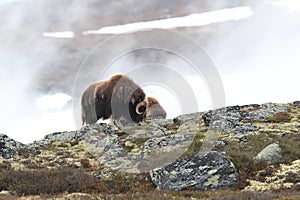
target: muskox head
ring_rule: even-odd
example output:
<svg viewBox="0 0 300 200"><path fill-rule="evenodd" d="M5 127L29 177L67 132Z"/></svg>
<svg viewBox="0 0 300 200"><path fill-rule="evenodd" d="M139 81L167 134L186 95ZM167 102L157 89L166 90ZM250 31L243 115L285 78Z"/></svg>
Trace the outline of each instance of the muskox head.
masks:
<svg viewBox="0 0 300 200"><path fill-rule="evenodd" d="M158 100L153 97L146 97L144 101L138 104L136 108L136 112L139 112L139 114L143 114L143 119L148 118L161 118L165 119L167 114L163 108L159 103Z"/></svg>

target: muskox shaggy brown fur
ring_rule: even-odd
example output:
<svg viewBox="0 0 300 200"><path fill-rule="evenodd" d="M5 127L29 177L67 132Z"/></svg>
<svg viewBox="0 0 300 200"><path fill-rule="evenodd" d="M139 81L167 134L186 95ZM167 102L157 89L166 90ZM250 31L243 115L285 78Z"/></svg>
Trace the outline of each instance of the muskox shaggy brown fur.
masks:
<svg viewBox="0 0 300 200"><path fill-rule="evenodd" d="M110 79L91 84L84 92L82 96L81 102L82 116L82 124L89 124L96 123L100 119L106 119L111 118L118 121L122 120L126 122L138 122L142 121L145 117L158 116L165 118L166 117L166 113L162 107L161 107L156 99L152 97L148 97L145 99L145 94L143 90L135 83L129 78L125 75L121 74L113 75Z"/></svg>

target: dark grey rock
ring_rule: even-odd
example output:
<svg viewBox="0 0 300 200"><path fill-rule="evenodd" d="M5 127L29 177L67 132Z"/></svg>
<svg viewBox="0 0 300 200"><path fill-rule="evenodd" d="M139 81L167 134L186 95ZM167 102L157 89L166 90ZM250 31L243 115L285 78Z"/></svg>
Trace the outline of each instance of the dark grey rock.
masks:
<svg viewBox="0 0 300 200"><path fill-rule="evenodd" d="M235 136L243 135L248 133L251 132L258 130L257 126L253 124L244 124L239 126L238 126L235 128L234 128L230 134L230 135Z"/></svg>
<svg viewBox="0 0 300 200"><path fill-rule="evenodd" d="M212 130L221 131L227 131L232 129L236 127L236 124L233 122L229 120L225 119L221 119L217 120L214 120L211 125Z"/></svg>
<svg viewBox="0 0 300 200"><path fill-rule="evenodd" d="M234 128L241 119L240 107L238 106L229 106L231 107L227 107L214 110L211 110L205 113L202 117L206 126L210 126L211 129L219 131L226 131Z"/></svg>
<svg viewBox="0 0 300 200"><path fill-rule="evenodd" d="M3 158L8 159L10 158L17 153L22 149L23 149L27 146L10 138L6 135L4 134L0 134L0 153Z"/></svg>
<svg viewBox="0 0 300 200"><path fill-rule="evenodd" d="M295 102L291 103L293 107L294 106L300 107L300 101L294 101Z"/></svg>
<svg viewBox="0 0 300 200"><path fill-rule="evenodd" d="M214 150L210 152L205 152L189 157L177 160L171 163L164 167L157 168L150 171L150 175L151 179L157 187L159 189L171 189L178 190L183 189L190 186L193 186L198 189L202 190L219 189L217 188L232 187L237 181L238 177L237 172L232 162L228 159L224 153L215 152Z"/></svg>

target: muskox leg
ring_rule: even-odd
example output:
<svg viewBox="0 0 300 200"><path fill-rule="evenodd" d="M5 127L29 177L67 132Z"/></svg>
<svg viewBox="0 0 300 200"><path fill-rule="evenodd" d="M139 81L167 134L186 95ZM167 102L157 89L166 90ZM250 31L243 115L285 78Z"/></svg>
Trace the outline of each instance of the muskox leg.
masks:
<svg viewBox="0 0 300 200"><path fill-rule="evenodd" d="M97 122L97 117L96 115L94 106L88 105L87 105L83 107L82 112L82 125L87 124L93 124Z"/></svg>

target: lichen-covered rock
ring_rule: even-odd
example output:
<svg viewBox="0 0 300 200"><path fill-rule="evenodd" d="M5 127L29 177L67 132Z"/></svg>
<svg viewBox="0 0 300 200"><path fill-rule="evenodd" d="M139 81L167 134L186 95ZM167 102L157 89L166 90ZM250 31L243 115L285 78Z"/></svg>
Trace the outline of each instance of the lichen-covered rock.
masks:
<svg viewBox="0 0 300 200"><path fill-rule="evenodd" d="M262 123L272 122L277 120L288 120L290 119L287 115L288 108L282 105L271 103L261 105L255 104L240 106L232 106L218 109L209 111L204 113L202 117L206 126L210 126L211 129L221 131L228 131L234 129L243 123L264 122ZM236 132L240 133L240 130L236 130ZM249 124L248 128L253 125ZM256 129L253 127L251 128L254 130ZM250 131L247 129L244 131Z"/></svg>
<svg viewBox="0 0 300 200"><path fill-rule="evenodd" d="M17 153L20 149L25 148L25 145L10 138L6 135L2 134L0 134L0 153L2 157L7 159L10 158Z"/></svg>
<svg viewBox="0 0 300 200"><path fill-rule="evenodd" d="M206 126L210 126L210 128L215 130L222 131L226 131L230 129L233 129L241 119L241 115L240 108L239 106L229 106L231 107L227 107L209 111L202 116L203 119Z"/></svg>
<svg viewBox="0 0 300 200"><path fill-rule="evenodd" d="M189 157L180 159L173 162L164 167L157 168L152 170L150 174L152 180L156 185L158 189L170 189L179 190L188 187L193 186L198 189L203 190L215 189L227 187L232 187L236 182L238 178L236 169L230 160L226 158L225 153L211 152L205 152Z"/></svg>

